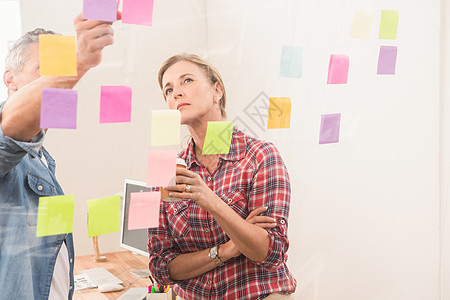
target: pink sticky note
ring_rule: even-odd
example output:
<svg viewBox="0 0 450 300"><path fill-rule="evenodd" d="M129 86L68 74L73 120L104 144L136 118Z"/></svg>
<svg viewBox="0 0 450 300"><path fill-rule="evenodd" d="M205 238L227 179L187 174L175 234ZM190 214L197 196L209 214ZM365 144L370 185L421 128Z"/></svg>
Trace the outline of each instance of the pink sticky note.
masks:
<svg viewBox="0 0 450 300"><path fill-rule="evenodd" d="M153 10L153 6L154 0L123 0L122 9L122 23L134 24L141 25L152 26Z"/></svg>
<svg viewBox="0 0 450 300"><path fill-rule="evenodd" d="M321 123L319 140L319 144L335 143L339 142L339 138L340 122L341 115L342 114L339 113L335 114L323 114L321 117Z"/></svg>
<svg viewBox="0 0 450 300"><path fill-rule="evenodd" d="M158 227L159 225L160 201L161 196L159 191L155 192L148 192L130 193L130 203L128 219L128 230L144 229Z"/></svg>
<svg viewBox="0 0 450 300"><path fill-rule="evenodd" d="M327 84L346 84L347 82L349 66L349 60L348 56L344 55L339 55L331 54L329 64Z"/></svg>
<svg viewBox="0 0 450 300"><path fill-rule="evenodd" d="M130 122L131 119L132 88L128 86L101 86L100 113L100 123L109 123Z"/></svg>
<svg viewBox="0 0 450 300"><path fill-rule="evenodd" d="M57 128L76 129L77 117L77 91L69 89L43 88L41 105L40 126L42 129L53 128Z"/></svg>
<svg viewBox="0 0 450 300"><path fill-rule="evenodd" d="M385 74L390 75L395 74L396 61L397 55L397 47L395 46L380 46L380 49L378 63L377 74Z"/></svg>
<svg viewBox="0 0 450 300"><path fill-rule="evenodd" d="M83 18L86 19L105 21L112 22L116 21L117 17L117 0L83 0Z"/></svg>
<svg viewBox="0 0 450 300"><path fill-rule="evenodd" d="M163 150L159 151L149 151L148 160L147 176L146 185L149 187L164 187L170 185L175 185L176 166L177 152L176 150Z"/></svg>

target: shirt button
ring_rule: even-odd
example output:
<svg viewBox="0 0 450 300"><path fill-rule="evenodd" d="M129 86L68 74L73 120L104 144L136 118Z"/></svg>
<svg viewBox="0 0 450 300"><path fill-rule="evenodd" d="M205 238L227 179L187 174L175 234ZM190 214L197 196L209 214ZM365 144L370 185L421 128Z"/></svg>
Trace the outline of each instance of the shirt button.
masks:
<svg viewBox="0 0 450 300"><path fill-rule="evenodd" d="M210 281L209 279L207 282L208 285L211 285L212 283L211 279Z"/></svg>
<svg viewBox="0 0 450 300"><path fill-rule="evenodd" d="M233 201L230 199L228 199L227 202L230 203Z"/></svg>
<svg viewBox="0 0 450 300"><path fill-rule="evenodd" d="M209 229L207 228L204 230L207 232L209 232Z"/></svg>
<svg viewBox="0 0 450 300"><path fill-rule="evenodd" d="M210 175L208 178L208 181L211 181L212 179L212 177Z"/></svg>
<svg viewBox="0 0 450 300"><path fill-rule="evenodd" d="M285 220L281 220L280 222L281 224L285 224Z"/></svg>
<svg viewBox="0 0 450 300"><path fill-rule="evenodd" d="M36 188L40 191L44 190L43 189L43 186L41 185L40 185Z"/></svg>
<svg viewBox="0 0 450 300"><path fill-rule="evenodd" d="M175 207L174 210L175 214L177 211L177 209Z"/></svg>

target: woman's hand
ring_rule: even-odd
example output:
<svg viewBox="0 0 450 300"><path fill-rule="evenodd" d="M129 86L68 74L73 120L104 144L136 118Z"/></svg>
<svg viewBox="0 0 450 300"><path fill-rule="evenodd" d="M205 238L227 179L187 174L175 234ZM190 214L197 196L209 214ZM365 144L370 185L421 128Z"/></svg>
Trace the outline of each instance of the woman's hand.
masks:
<svg viewBox="0 0 450 300"><path fill-rule="evenodd" d="M207 211L211 211L216 203L221 200L207 185L200 176L199 174L190 171L184 168L177 167L176 174L176 181L177 185L173 186L163 187L169 192L169 196L171 197L183 199L190 199L194 201L203 209Z"/></svg>
<svg viewBox="0 0 450 300"><path fill-rule="evenodd" d="M259 227L267 229L275 227L277 225L275 220L273 218L265 216L260 216L258 215L266 211L267 211L267 207L259 207L254 210L247 216L246 221ZM237 256L241 255L241 253L232 240L230 240L219 247L219 251L218 256L224 261Z"/></svg>

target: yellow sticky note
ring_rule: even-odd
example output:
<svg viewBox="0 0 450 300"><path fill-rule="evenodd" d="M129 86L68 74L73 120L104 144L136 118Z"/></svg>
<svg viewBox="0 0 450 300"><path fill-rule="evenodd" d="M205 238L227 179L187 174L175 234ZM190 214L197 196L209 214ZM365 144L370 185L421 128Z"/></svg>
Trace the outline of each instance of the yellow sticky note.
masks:
<svg viewBox="0 0 450 300"><path fill-rule="evenodd" d="M354 16L351 31L351 35L350 33L351 38L366 39L370 38L369 37L372 24L373 18L372 14L366 11L359 9L358 8L355 12Z"/></svg>
<svg viewBox="0 0 450 300"><path fill-rule="evenodd" d="M392 10L382 10L380 25L379 34L379 39L390 39L395 40L397 37L397 31L399 18L399 14L398 11Z"/></svg>
<svg viewBox="0 0 450 300"><path fill-rule="evenodd" d="M59 196L40 197L39 202L37 220L37 228L36 235L37 237L71 233L73 229L73 220L75 201L75 195L63 195Z"/></svg>
<svg viewBox="0 0 450 300"><path fill-rule="evenodd" d="M216 154L228 154L230 149L231 142L233 130L233 123L228 121L211 121L207 123L207 130L206 134L203 148L202 153L203 155Z"/></svg>
<svg viewBox="0 0 450 300"><path fill-rule="evenodd" d="M151 135L151 147L157 146L180 145L180 112L177 110L152 110Z"/></svg>
<svg viewBox="0 0 450 300"><path fill-rule="evenodd" d="M87 200L89 212L88 217L88 237L97 236L113 232L116 232L120 230L120 196L113 196L109 197Z"/></svg>
<svg viewBox="0 0 450 300"><path fill-rule="evenodd" d="M268 120L267 129L285 128L290 128L291 103L291 99L288 97L270 97L269 107Z"/></svg>
<svg viewBox="0 0 450 300"><path fill-rule="evenodd" d="M41 76L77 76L77 63L76 44L76 40L74 36L50 35L39 35L39 50L40 68Z"/></svg>

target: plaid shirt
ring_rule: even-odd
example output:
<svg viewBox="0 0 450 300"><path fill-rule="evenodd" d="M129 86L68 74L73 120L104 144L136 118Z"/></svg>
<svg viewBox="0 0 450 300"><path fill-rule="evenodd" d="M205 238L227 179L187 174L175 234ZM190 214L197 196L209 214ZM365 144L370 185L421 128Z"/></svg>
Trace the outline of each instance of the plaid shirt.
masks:
<svg viewBox="0 0 450 300"><path fill-rule="evenodd" d="M209 187L238 214L245 219L252 210L262 206L269 207L265 214L277 220L277 226L268 230L270 240L268 254L264 261L258 263L242 255L228 260L225 264L197 277L180 281L173 281L169 275L168 264L180 254L195 252L226 243L229 238L208 211L202 210L192 199L169 203L161 202L160 224L158 228L150 228L148 246L150 257L149 269L159 283L166 285L175 284L174 289L179 296L185 299L262 299L274 292L292 293L296 287L296 282L286 266L287 252L289 244L287 236L288 218L290 202L290 183L287 170L276 147L270 143L254 139L234 128L229 155L219 155L219 166L212 174L195 159L193 139L180 155L186 161L188 169L199 174Z"/></svg>

